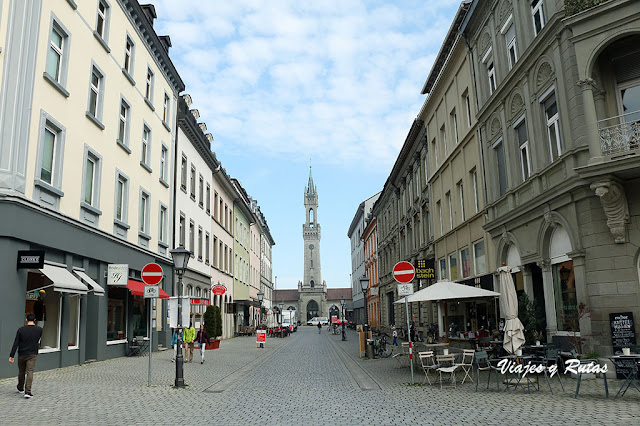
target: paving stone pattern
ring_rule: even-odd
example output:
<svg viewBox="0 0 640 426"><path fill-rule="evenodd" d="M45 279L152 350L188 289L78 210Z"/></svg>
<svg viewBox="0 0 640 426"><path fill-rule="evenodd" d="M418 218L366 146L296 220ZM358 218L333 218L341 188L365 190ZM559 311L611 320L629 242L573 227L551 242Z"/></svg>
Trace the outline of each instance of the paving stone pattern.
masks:
<svg viewBox="0 0 640 426"><path fill-rule="evenodd" d="M324 330L319 336L316 327L302 327L288 338L268 338L266 348L256 349L255 337L243 337L222 341L219 349L207 352L205 364L200 364L198 351L194 351L194 362L183 365L186 389L174 389L175 364L170 361L172 350L153 354L152 387L147 387L148 357L121 358L35 373L33 386L34 398L28 401L15 392L16 379L0 379L0 424L193 424L197 423L311 425L334 424L376 425L397 424L425 425L430 424L558 424L621 425L640 424L640 393L631 388L623 398L612 400L622 382L609 380L611 395L607 401L601 380L583 380L579 397L574 400L575 380L563 375L566 392L561 392L557 379L553 380L554 396L546 386L529 394L521 390L504 392L482 388L475 393L475 385L467 383L455 389L440 389L438 385L410 386L410 368L400 367L393 358L368 360L359 359L356 333L350 330L346 342ZM415 381L420 385L423 380L422 372L415 369ZM486 386L486 376L481 383Z"/></svg>

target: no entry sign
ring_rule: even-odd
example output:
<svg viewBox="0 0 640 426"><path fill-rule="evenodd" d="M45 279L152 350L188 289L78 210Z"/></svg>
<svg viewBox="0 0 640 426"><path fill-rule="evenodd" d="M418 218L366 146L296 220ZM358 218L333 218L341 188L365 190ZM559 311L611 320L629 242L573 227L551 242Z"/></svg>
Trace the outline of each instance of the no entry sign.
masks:
<svg viewBox="0 0 640 426"><path fill-rule="evenodd" d="M145 265L143 269L141 274L143 282L149 285L155 285L159 283L163 277L163 272L161 266L155 263L152 263Z"/></svg>
<svg viewBox="0 0 640 426"><path fill-rule="evenodd" d="M409 283L414 279L415 275L415 271L414 267L411 263L404 261L396 263L393 269L393 275L395 280L400 283Z"/></svg>

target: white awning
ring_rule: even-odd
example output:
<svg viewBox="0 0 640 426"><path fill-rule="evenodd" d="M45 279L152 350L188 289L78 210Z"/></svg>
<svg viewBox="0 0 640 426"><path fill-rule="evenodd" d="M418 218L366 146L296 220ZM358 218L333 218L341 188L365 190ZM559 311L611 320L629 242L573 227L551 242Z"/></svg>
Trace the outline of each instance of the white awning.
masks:
<svg viewBox="0 0 640 426"><path fill-rule="evenodd" d="M495 292L457 283L448 281L438 281L432 285L421 290L407 297L409 302L431 301L459 299L469 299L487 297L495 297L500 296L500 293ZM393 303L405 303L404 297Z"/></svg>
<svg viewBox="0 0 640 426"><path fill-rule="evenodd" d="M51 265L45 263L43 268L39 270L53 282L54 290L60 292L76 293L81 294L86 294L89 290L84 284L75 277L65 268Z"/></svg>
<svg viewBox="0 0 640 426"><path fill-rule="evenodd" d="M75 274L86 284L93 290L95 295L100 296L104 296L105 292L103 288L87 275L83 270L73 269L73 273Z"/></svg>

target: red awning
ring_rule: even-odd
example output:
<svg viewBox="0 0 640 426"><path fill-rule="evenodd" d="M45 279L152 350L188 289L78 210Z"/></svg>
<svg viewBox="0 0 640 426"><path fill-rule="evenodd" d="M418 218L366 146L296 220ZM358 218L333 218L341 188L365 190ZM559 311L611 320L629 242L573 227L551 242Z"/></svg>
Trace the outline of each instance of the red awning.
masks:
<svg viewBox="0 0 640 426"><path fill-rule="evenodd" d="M144 296L144 290L145 284L142 282L130 279L129 279L126 287L130 290L131 294L138 296ZM169 294L165 292L161 287L159 290L160 299L168 299L170 298Z"/></svg>

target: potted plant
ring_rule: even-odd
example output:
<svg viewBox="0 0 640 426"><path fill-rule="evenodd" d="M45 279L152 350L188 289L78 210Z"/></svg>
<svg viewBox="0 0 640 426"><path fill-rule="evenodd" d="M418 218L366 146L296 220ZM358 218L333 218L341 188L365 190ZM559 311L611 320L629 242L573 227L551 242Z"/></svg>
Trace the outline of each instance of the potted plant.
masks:
<svg viewBox="0 0 640 426"><path fill-rule="evenodd" d="M207 350L219 348L220 340L218 339L222 334L222 320L220 308L216 306L209 305L206 310L204 316L204 327L206 332L209 337L211 342L206 345Z"/></svg>
<svg viewBox="0 0 640 426"><path fill-rule="evenodd" d="M533 337L535 340L535 345L540 347L542 339L543 335L542 332L538 331L539 330L534 330L533 333Z"/></svg>

